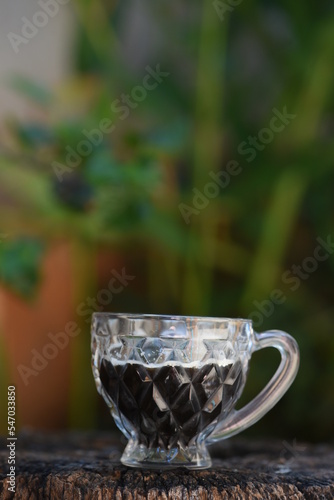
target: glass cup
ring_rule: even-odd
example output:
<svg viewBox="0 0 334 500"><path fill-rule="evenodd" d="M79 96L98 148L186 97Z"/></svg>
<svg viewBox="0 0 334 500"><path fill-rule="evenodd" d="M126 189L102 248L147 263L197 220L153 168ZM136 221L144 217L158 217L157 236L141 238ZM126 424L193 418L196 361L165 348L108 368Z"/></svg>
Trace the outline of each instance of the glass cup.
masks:
<svg viewBox="0 0 334 500"><path fill-rule="evenodd" d="M124 314L94 313L92 324L92 366L97 389L106 402L117 425L129 441L121 458L123 465L139 467L173 467L184 466L194 469L210 467L211 463L207 445L237 434L256 422L277 403L293 382L299 367L299 354L297 342L289 335L281 331L275 330L259 334L253 331L251 320L221 318ZM275 347L281 353L281 362L274 376L260 394L240 410L234 408L245 386L250 359L253 352L266 347Z"/></svg>

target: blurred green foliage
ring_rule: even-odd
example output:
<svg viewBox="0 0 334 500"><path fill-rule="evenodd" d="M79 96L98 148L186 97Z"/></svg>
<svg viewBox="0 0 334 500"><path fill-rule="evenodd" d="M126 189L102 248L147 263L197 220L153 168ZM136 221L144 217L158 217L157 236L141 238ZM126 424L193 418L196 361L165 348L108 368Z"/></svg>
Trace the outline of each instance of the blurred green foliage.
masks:
<svg viewBox="0 0 334 500"><path fill-rule="evenodd" d="M189 2L148 4L149 28L130 50L122 50L132 26L122 32L130 2L74 1L80 28L76 77L57 89L43 89L37 83L16 79L15 88L34 102L46 119L30 123L9 122L10 140L1 147L0 184L14 203L3 206L2 228L11 233L11 242L0 253L4 283L28 295L37 284L40 244L28 247L21 235L33 233L43 243L60 236L75 240L94 253L100 247L119 248L136 278L136 285L114 299L113 310L246 317L259 310L258 304L268 301L273 289L280 289L286 300L258 322L257 329L277 327L292 333L301 345L301 368L295 384L280 404L248 433L275 432L285 438L332 439L334 410L333 258L320 262L316 271L308 275L294 292L282 279L283 273L313 254L318 237L334 236L334 150L333 146L334 120L334 8L332 2L244 1L220 18L212 0L196 4ZM186 224L179 208L181 202L194 209L194 187L202 193L212 179L208 173L225 171L229 160L237 161L242 170L202 209ZM142 82L148 65L154 69L158 63L169 75L121 121L110 105ZM110 119L116 128L59 179L52 162L67 166L65 156L86 138L82 130L95 130L103 119ZM262 147L255 147L253 162L239 148L269 125L275 108L282 112L285 107L296 118ZM277 358L269 352L255 354L246 396L254 395L270 377ZM91 403L76 399L78 411Z"/></svg>
<svg viewBox="0 0 334 500"><path fill-rule="evenodd" d="M40 262L43 252L43 243L38 239L35 240L31 238L20 237L13 240L5 241L0 247L0 271L2 282L7 286L11 287L22 296L27 299L33 298L35 292L40 280Z"/></svg>

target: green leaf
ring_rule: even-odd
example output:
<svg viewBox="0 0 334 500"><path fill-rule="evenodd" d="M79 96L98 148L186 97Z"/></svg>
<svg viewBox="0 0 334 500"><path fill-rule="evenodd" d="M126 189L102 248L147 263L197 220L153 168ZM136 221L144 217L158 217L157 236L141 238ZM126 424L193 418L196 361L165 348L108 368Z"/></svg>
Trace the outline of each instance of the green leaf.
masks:
<svg viewBox="0 0 334 500"><path fill-rule="evenodd" d="M81 120L77 119L67 119L66 121L64 120L57 123L53 126L53 132L60 146L64 151L62 152L65 157L68 152L66 148L70 147L76 150L79 142L86 139L82 132L86 125Z"/></svg>
<svg viewBox="0 0 334 500"><path fill-rule="evenodd" d="M53 136L50 130L44 125L36 123L26 124L19 124L19 122L16 126L16 133L20 141L24 146L33 147L38 147L52 144L54 140Z"/></svg>
<svg viewBox="0 0 334 500"><path fill-rule="evenodd" d="M154 188L161 179L161 175L159 170L156 164L150 162L146 163L139 161L137 163L127 164L124 168L125 181L135 187L143 189L145 191Z"/></svg>
<svg viewBox="0 0 334 500"><path fill-rule="evenodd" d="M149 133L147 139L148 145L157 149L158 150L167 152L172 153L176 153L182 150L189 139L190 125L184 120L180 120L173 123L169 123L169 125L159 129L153 130Z"/></svg>
<svg viewBox="0 0 334 500"><path fill-rule="evenodd" d="M20 237L14 240L10 240L2 243L0 247L0 277L2 282L16 293L27 299L32 297L36 292L40 279L40 267L41 261L44 251L44 246L39 240L28 237Z"/></svg>
<svg viewBox="0 0 334 500"><path fill-rule="evenodd" d="M139 159L135 162L123 164L117 162L110 151L104 149L100 149L95 151L85 165L85 178L94 185L102 185L102 187L110 186L113 187L122 186L129 189L133 187L146 191L155 187L160 180L160 173L157 165L148 160L143 160Z"/></svg>
<svg viewBox="0 0 334 500"><path fill-rule="evenodd" d="M110 152L105 149L98 149L92 153L85 166L85 178L94 185L105 184L118 185L124 183L124 176L123 169L115 160Z"/></svg>
<svg viewBox="0 0 334 500"><path fill-rule="evenodd" d="M25 97L31 100L36 103L46 107L50 104L52 100L52 96L51 92L41 85L29 79L18 75L11 78L10 82L11 86L11 89L15 90L21 94Z"/></svg>

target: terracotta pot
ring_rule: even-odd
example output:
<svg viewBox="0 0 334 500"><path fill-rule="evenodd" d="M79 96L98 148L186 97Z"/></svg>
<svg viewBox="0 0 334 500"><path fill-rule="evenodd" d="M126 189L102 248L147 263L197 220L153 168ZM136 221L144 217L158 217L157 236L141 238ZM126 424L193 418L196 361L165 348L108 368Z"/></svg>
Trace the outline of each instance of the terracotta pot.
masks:
<svg viewBox="0 0 334 500"><path fill-rule="evenodd" d="M37 297L32 303L28 303L4 288L0 288L0 315L1 327L4 337L4 347L9 369L8 382L16 386L17 407L17 419L20 426L29 426L47 429L65 427L68 420L69 386L70 374L70 340L65 347L66 341L64 335L59 335L58 346L54 335L65 331L65 327L75 320L75 316L73 304L73 276L71 270L70 245L66 243L55 243L48 251L45 257L42 268L42 283ZM63 344L59 341L63 337Z"/></svg>

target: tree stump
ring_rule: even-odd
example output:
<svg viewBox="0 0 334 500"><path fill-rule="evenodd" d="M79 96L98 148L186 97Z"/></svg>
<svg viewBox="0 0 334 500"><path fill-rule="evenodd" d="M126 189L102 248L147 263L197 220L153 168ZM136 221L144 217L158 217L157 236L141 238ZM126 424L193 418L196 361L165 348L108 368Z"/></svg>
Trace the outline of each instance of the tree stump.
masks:
<svg viewBox="0 0 334 500"><path fill-rule="evenodd" d="M255 499L334 499L334 447L327 445L300 445L295 442L277 441L248 441L237 437L210 448L214 463L211 469L198 471L179 468L168 471L127 468L118 462L125 442L120 437L104 433L83 433L41 434L24 432L18 435L16 450L16 492L14 498L26 500L45 499L143 500L166 499L176 500ZM7 475L8 471L8 448L3 437L0 455L0 499L10 499L14 496L8 489Z"/></svg>

